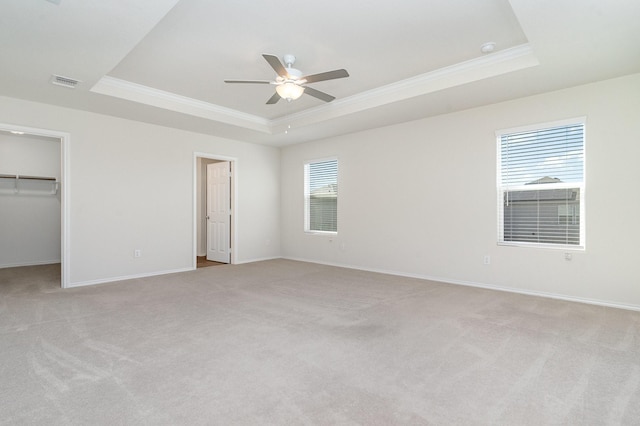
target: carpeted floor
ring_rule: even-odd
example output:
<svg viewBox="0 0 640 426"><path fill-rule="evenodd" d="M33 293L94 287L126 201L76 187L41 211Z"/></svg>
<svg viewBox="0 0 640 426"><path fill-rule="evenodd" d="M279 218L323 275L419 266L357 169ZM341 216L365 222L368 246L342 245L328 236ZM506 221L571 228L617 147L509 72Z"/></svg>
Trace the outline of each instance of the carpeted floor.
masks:
<svg viewBox="0 0 640 426"><path fill-rule="evenodd" d="M224 425L337 425L477 425L593 425L638 424L640 417L640 313L284 260L276 260L236 266L228 265L182 273L61 291L58 265L0 269L0 424L97 425L219 424Z"/></svg>

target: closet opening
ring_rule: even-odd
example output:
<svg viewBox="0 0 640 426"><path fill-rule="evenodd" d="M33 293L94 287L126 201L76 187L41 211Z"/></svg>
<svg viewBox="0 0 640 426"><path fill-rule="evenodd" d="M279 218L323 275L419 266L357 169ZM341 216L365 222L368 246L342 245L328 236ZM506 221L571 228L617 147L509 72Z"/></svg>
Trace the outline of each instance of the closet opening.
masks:
<svg viewBox="0 0 640 426"><path fill-rule="evenodd" d="M38 285L44 287L66 287L68 282L68 256L66 252L68 227L66 179L68 163L65 156L70 135L54 131L0 124L0 213L0 275L6 275L14 285Z"/></svg>

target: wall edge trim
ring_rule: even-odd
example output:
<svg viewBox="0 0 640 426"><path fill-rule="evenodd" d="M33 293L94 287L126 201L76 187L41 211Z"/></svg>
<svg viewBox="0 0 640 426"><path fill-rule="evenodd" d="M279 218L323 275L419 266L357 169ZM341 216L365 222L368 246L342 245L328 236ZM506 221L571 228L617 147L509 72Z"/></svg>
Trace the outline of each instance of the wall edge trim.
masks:
<svg viewBox="0 0 640 426"><path fill-rule="evenodd" d="M195 269L191 267L186 267L184 268L180 268L168 270L146 273L137 274L122 276L107 278L83 281L69 283L69 286L65 288L74 288L108 283L143 278L161 275L165 275L182 272L187 272Z"/></svg>
<svg viewBox="0 0 640 426"><path fill-rule="evenodd" d="M411 278L415 278L449 284L486 289L518 294L541 297L552 299L600 306L627 310L636 311L640 311L640 305L626 304L612 301L579 297L561 294L521 289L484 283L446 278L440 277L389 270L363 267L337 263L329 262L323 262L302 258L283 256L284 259L345 268L385 274Z"/></svg>

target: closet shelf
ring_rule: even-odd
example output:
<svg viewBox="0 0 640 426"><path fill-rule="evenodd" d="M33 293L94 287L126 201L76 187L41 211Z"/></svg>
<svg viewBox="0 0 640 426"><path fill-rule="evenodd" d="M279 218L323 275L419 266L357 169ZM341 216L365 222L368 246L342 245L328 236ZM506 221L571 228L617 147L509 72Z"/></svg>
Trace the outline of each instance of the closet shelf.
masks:
<svg viewBox="0 0 640 426"><path fill-rule="evenodd" d="M30 193L49 193L53 195L56 194L59 188L59 183L55 177L20 175L0 174L0 179L13 179L14 181L13 189L14 193L20 193L22 189ZM29 188L25 188L21 187L20 180L32 182L35 185L29 185ZM51 190L43 190L40 184L45 185L45 184L50 185ZM49 186L45 187L49 189Z"/></svg>

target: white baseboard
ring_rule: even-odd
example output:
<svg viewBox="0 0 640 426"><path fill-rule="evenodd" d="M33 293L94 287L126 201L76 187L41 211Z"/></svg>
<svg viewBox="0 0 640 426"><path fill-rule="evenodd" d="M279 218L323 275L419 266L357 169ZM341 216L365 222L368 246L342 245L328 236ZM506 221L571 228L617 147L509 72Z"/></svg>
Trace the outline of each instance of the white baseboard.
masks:
<svg viewBox="0 0 640 426"><path fill-rule="evenodd" d="M136 279L168 274L191 271L195 269L192 267L186 267L188 268L183 268L146 273L123 276L101 279L70 283L66 288L71 288L78 287L101 284L120 281L127 280Z"/></svg>
<svg viewBox="0 0 640 426"><path fill-rule="evenodd" d="M195 270L195 267L188 267L186 268L182 268L171 270L167 270L148 273L130 275L91 280L68 283L70 284L64 288L71 288L102 284L107 283L120 281L134 279L149 277L168 274L191 271ZM267 257L265 258L259 258L239 261L234 264L242 264L270 260L278 259L281 257Z"/></svg>
<svg viewBox="0 0 640 426"><path fill-rule="evenodd" d="M635 311L640 311L640 306L604 300L585 298L574 296L531 290L520 289L489 284L446 278L381 269L371 268L328 262L321 262L309 259L290 257L281 257L284 259L325 265L385 274L412 278L416 278L450 284L481 288L512 293L542 297L573 302L602 306Z"/></svg>
<svg viewBox="0 0 640 426"><path fill-rule="evenodd" d="M7 264L0 264L0 269L5 268L17 267L28 266L47 265L48 264L57 264L61 263L61 262L60 258L56 260L49 260L39 261L33 262L35 261L22 262Z"/></svg>
<svg viewBox="0 0 640 426"><path fill-rule="evenodd" d="M274 257L254 258L255 259L241 260L240 261L236 260L235 265L264 261L279 259L283 258L279 256L274 256Z"/></svg>

